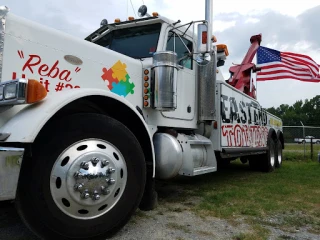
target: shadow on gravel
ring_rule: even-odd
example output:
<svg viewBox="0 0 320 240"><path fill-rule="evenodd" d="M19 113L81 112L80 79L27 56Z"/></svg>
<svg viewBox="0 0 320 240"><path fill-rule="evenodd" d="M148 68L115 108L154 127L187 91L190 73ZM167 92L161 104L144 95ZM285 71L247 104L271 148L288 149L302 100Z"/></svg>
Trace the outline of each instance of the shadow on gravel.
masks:
<svg viewBox="0 0 320 240"><path fill-rule="evenodd" d="M254 171L250 169L248 164L237 164L232 163L229 165L221 167L217 172L191 177L183 176L178 176L173 179L169 180L156 180L156 189L159 198L159 202L175 202L179 203L187 201L190 198L197 196L197 191L199 191L202 187L210 185L214 188L216 186L223 185L233 180L237 181L241 180L245 180L249 176L262 174L258 171Z"/></svg>
<svg viewBox="0 0 320 240"><path fill-rule="evenodd" d="M3 240L38 240L38 238L34 236L24 224L20 218L15 208L13 203L9 201L3 201L5 202L0 202L0 239Z"/></svg>

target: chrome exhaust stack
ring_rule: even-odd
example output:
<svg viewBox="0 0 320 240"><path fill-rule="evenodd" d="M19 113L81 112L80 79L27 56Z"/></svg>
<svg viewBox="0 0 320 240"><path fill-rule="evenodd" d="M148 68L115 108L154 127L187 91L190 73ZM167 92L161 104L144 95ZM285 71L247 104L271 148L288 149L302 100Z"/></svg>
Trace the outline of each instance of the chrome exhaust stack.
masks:
<svg viewBox="0 0 320 240"><path fill-rule="evenodd" d="M205 9L205 16L206 24L198 24L198 52L200 52L197 58L198 66L198 86L199 105L198 120L203 123L210 124L215 118L215 103L216 81L217 60L216 53L216 48L212 46L212 39L211 41L212 33L213 11L213 0L206 0Z"/></svg>

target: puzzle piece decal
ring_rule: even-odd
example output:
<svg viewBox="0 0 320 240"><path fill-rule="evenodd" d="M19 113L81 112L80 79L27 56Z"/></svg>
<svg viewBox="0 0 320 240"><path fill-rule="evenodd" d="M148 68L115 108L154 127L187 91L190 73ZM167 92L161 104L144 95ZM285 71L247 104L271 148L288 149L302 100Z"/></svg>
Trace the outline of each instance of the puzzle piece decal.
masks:
<svg viewBox="0 0 320 240"><path fill-rule="evenodd" d="M134 83L130 83L129 81L130 77L128 77L126 82L122 82L123 85L125 85L127 94L129 93L134 94L134 87L135 87Z"/></svg>
<svg viewBox="0 0 320 240"><path fill-rule="evenodd" d="M110 69L104 68L102 69L103 73L101 77L104 81L108 81L109 84L108 87L111 91L112 92L124 97L126 97L130 92L130 94L134 94L134 92L135 84L130 82L130 77L126 70L126 64L121 62L119 59Z"/></svg>
<svg viewBox="0 0 320 240"><path fill-rule="evenodd" d="M118 94L120 96L126 97L127 95L126 87L123 83L125 82L122 81L118 83L113 83L112 92Z"/></svg>
<svg viewBox="0 0 320 240"><path fill-rule="evenodd" d="M113 77L119 80L119 81L123 80L121 81L126 81L126 76L127 74L126 69L126 65L125 63L121 63L120 59L112 68L113 72Z"/></svg>
<svg viewBox="0 0 320 240"><path fill-rule="evenodd" d="M113 85L111 85L115 82L116 83L120 82L118 81L120 80L113 78L113 70L110 68L108 71L106 68L102 68L104 69L102 70L104 74L100 77L105 81L107 80L109 83L108 87L111 91Z"/></svg>

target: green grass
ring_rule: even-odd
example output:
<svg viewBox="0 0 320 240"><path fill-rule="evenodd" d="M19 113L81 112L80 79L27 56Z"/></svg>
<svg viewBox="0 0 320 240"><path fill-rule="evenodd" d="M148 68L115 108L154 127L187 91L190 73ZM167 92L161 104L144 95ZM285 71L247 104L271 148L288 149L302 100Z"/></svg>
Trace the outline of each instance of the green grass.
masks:
<svg viewBox="0 0 320 240"><path fill-rule="evenodd" d="M299 159L299 156L290 161L284 161L282 167L270 173L264 173L250 170L248 164L243 164L238 160L232 163L229 167L218 172L191 178L183 177L179 177L165 184L170 187L167 192L165 186L159 194L161 204L182 203L187 208L202 217L212 216L226 219L232 221L237 218L244 217L254 230L253 232L246 232L235 237L235 239L264 239L268 234L267 230L259 227L256 223L267 225L271 225L265 220L272 216L278 216L278 221L274 225L283 226L283 228L288 229L292 226L300 227L310 225L313 232L318 233L320 229L320 164L315 161L294 161ZM194 204L190 204L192 196L198 199ZM287 153L283 156L288 158Z"/></svg>
<svg viewBox="0 0 320 240"><path fill-rule="evenodd" d="M285 144L285 150L289 150L290 151L294 150L297 151L304 151L305 148L307 152L308 151L312 150L311 149L311 145L310 143L302 144L292 143L294 144ZM320 144L313 144L313 150L316 151L320 151Z"/></svg>

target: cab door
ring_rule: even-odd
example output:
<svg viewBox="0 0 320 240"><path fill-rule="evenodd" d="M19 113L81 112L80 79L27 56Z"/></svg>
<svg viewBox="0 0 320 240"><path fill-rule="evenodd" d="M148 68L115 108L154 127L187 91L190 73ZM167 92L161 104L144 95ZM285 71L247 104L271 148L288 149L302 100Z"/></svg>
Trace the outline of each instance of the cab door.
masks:
<svg viewBox="0 0 320 240"><path fill-rule="evenodd" d="M170 112L162 112L163 116L168 118L188 120L193 120L195 116L196 84L195 72L196 64L193 60L192 54L191 54L194 48L194 44L191 38L175 29L174 31L168 31L167 36L164 48L167 51L172 51L177 53L178 63L180 66L178 71L177 88L177 110Z"/></svg>

